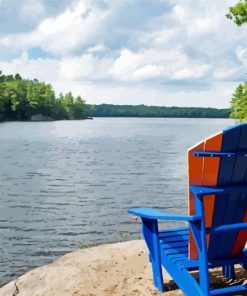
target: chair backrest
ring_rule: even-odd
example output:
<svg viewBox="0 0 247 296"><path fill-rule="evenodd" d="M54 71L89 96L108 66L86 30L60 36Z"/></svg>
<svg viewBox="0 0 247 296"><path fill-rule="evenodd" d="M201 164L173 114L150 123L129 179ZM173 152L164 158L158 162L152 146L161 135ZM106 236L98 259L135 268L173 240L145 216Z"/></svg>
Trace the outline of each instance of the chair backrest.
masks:
<svg viewBox="0 0 247 296"><path fill-rule="evenodd" d="M206 186L217 187L228 186L247 185L247 124L239 124L230 127L202 141L188 150L188 173L189 185ZM206 226L208 228L228 224L247 222L247 194L243 193L233 193L218 196L212 195L204 197L204 206ZM243 249L247 240L247 230L241 230L219 234L207 234L207 238L208 259L215 259L238 255ZM199 156L194 155L196 151L225 152L241 152L236 156L229 154L217 157ZM197 250L192 236L190 233L189 242L189 255L190 259L197 259ZM194 196L189 189L189 215L195 214L195 205Z"/></svg>

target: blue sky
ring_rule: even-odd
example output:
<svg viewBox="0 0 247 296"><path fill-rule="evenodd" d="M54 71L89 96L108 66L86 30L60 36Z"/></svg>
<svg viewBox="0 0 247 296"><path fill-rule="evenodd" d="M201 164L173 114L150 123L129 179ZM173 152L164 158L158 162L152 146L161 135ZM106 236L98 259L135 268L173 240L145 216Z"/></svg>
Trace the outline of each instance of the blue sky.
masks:
<svg viewBox="0 0 247 296"><path fill-rule="evenodd" d="M225 17L229 6L234 5L236 1L216 0L87 0L0 0L0 69L5 73L19 73L25 78L37 78L48 83L52 83L57 93L71 91L76 95L80 95L90 103L138 104L176 106L228 107L231 96L237 85L246 80L247 54L247 26L238 27Z"/></svg>

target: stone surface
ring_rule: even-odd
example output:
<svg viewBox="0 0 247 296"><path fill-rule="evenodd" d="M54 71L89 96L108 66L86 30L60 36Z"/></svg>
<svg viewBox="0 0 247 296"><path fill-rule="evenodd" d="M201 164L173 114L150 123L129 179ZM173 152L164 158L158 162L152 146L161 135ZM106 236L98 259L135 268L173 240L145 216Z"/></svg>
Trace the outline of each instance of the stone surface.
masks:
<svg viewBox="0 0 247 296"><path fill-rule="evenodd" d="M140 296L165 295L169 296L176 295L183 295L181 291L177 289L174 283L165 271L164 274L164 279L170 292L160 293L153 286L152 273L148 259L146 247L143 241L139 240L120 243L104 245L75 251L64 256L49 265L34 269L21 276L0 289L0 296L64 296L99 296L104 295L109 296L113 295L124 296ZM222 278L219 268L210 273L212 286L218 287L226 284L226 279ZM246 272L239 269L237 270L238 281L242 283L246 277Z"/></svg>
<svg viewBox="0 0 247 296"><path fill-rule="evenodd" d="M35 114L37 115L33 115L30 120L33 121L52 121L53 119L51 117L45 116L41 114Z"/></svg>

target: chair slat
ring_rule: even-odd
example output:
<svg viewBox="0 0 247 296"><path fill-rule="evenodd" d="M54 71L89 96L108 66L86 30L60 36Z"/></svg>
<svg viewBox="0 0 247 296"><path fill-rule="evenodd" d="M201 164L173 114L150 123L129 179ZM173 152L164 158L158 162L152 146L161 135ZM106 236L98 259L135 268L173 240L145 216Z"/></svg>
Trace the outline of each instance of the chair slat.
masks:
<svg viewBox="0 0 247 296"><path fill-rule="evenodd" d="M162 241L166 243L171 243L179 241L188 241L188 234L184 235L180 235L169 237L163 238Z"/></svg>
<svg viewBox="0 0 247 296"><path fill-rule="evenodd" d="M173 237L179 235L188 235L188 229L184 229L184 230L169 232L160 232L159 234L159 238L164 238Z"/></svg>
<svg viewBox="0 0 247 296"><path fill-rule="evenodd" d="M160 241L160 245L162 250L172 249L181 248L179 247L184 247L188 246L188 240L182 240L184 241L179 241L171 243L168 243L170 244Z"/></svg>
<svg viewBox="0 0 247 296"><path fill-rule="evenodd" d="M167 254L173 254L186 253L188 256L188 245L186 246L184 246L170 249L164 252Z"/></svg>

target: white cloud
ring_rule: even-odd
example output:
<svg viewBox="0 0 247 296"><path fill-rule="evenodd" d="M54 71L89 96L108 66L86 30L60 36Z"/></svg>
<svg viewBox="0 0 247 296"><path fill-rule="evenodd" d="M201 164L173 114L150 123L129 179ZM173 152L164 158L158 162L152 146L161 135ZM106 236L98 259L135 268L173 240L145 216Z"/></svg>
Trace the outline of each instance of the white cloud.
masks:
<svg viewBox="0 0 247 296"><path fill-rule="evenodd" d="M0 68L4 73L9 74L13 74L18 73L25 78L32 79L36 78L42 81L51 82L57 80L59 72L60 66L58 61L51 59L47 58L43 59L39 58L40 59L29 59L27 52L23 52L19 58L14 59L10 62L0 61Z"/></svg>
<svg viewBox="0 0 247 296"><path fill-rule="evenodd" d="M178 5L175 5L173 9L173 11L175 19L176 19L181 22L182 20L182 22L186 20L186 14L187 14L185 10L182 6Z"/></svg>
<svg viewBox="0 0 247 296"><path fill-rule="evenodd" d="M229 105L230 97L236 86L235 84L229 84L227 89L224 84L216 86L209 90L195 91L191 91L161 88L156 88L145 85L132 84L128 89L124 85L114 84L85 83L79 84L72 81L61 81L53 83L57 92L61 91L66 92L70 90L76 95L80 95L87 100L88 103L95 104L107 103L118 104L139 104L167 106L185 106L206 107L227 108Z"/></svg>
<svg viewBox="0 0 247 296"><path fill-rule="evenodd" d="M105 44L102 43L98 44L92 47L89 47L87 50L87 52L91 53L95 53L105 51L107 48L103 45Z"/></svg>
<svg viewBox="0 0 247 296"><path fill-rule="evenodd" d="M65 12L54 18L50 18L46 19L40 24L38 29L40 33L42 33L45 35L53 35L57 33L66 31L69 28L80 25L81 23L82 17L87 11L88 7L83 2L79 2L75 7L67 9Z"/></svg>
<svg viewBox="0 0 247 296"><path fill-rule="evenodd" d="M238 47L236 50L236 54L240 62L244 64L246 67L247 65L247 51L246 49L242 47Z"/></svg>
<svg viewBox="0 0 247 296"><path fill-rule="evenodd" d="M199 35L217 31L222 20L226 16L222 10L222 2L220 1L216 3L217 1L209 3L205 1L200 1L194 2L196 1L187 0L186 2L182 1L178 4L174 6L173 11L172 17L174 21L178 21L183 27L188 36Z"/></svg>
<svg viewBox="0 0 247 296"><path fill-rule="evenodd" d="M99 103L99 97L106 102L123 103L134 103L182 105L227 105L231 92L241 79L246 71L247 61L247 50L246 27L239 28L224 16L227 10L235 1L176 0L168 1L163 0L138 2L130 0L126 1L102 1L80 0L64 2L63 9L47 15L47 1L37 0L31 7L30 0L24 0L19 10L19 18L28 19L28 16L39 19L31 29L13 30L11 34L0 33L0 69L7 73L20 73L23 77L40 79L49 82L53 82L58 92L70 87L77 92L82 92L88 99ZM40 57L35 57L35 50L40 51ZM16 57L10 60L11 53ZM211 101L207 100L209 96L213 96Z"/></svg>
<svg viewBox="0 0 247 296"><path fill-rule="evenodd" d="M180 31L179 28L164 28L155 30L152 31L144 32L139 38L140 43L143 44L152 44L152 46L158 47L169 46L170 41L172 44L173 42L173 40L177 38L177 40L178 42L180 37L179 35Z"/></svg>
<svg viewBox="0 0 247 296"><path fill-rule="evenodd" d="M200 78L204 76L209 72L211 68L209 65L205 64L191 64L188 66L178 70L173 74L172 78L175 79L181 80L188 79L196 79Z"/></svg>
<svg viewBox="0 0 247 296"><path fill-rule="evenodd" d="M147 79L151 78L160 77L165 73L165 69L163 66L157 65L147 64L149 65L146 65L137 69L133 72L133 78L136 79Z"/></svg>
<svg viewBox="0 0 247 296"><path fill-rule="evenodd" d="M239 69L236 67L232 68L221 67L217 68L216 68L213 74L213 77L218 80L231 80L229 79L235 80L239 75Z"/></svg>
<svg viewBox="0 0 247 296"><path fill-rule="evenodd" d="M37 18L44 17L45 13L45 8L41 0L34 0L36 1L29 0L25 0L27 1L23 1L23 3L20 9L19 13L22 20L24 22L35 20Z"/></svg>
<svg viewBox="0 0 247 296"><path fill-rule="evenodd" d="M121 52L120 57L116 59L113 66L111 71L113 76L117 79L124 80L130 80L134 70L140 65L145 58L145 55L143 54L134 53L127 49L123 49Z"/></svg>
<svg viewBox="0 0 247 296"><path fill-rule="evenodd" d="M57 93L71 91L76 95L81 95L86 99L88 103L100 103L104 102L118 104L137 104L177 106L195 106L228 107L229 99L236 85L235 83L225 85L224 83L218 86L214 85L212 89L208 90L190 90L186 89L177 91L176 87L154 87L149 84L136 83L126 86L126 84L109 82L101 84L100 77L109 68L109 64L114 65L114 60L104 60L100 67L96 58L89 54L84 55L77 59L66 59L59 61L55 61L51 59L30 59L25 51L21 56L11 62L6 62L0 61L0 68L6 73L19 73L24 77L32 79L36 78L53 84ZM164 70L146 65L135 72L139 77L148 78ZM92 77L92 73L98 72L98 81L96 76L94 81L88 80L88 77Z"/></svg>
<svg viewBox="0 0 247 296"><path fill-rule="evenodd" d="M81 46L92 40L97 34L101 23L108 15L108 10L101 10L89 4L91 2L83 1L76 1L74 6L67 8L64 12L57 16L44 19L37 28L29 33L15 34L8 35L0 39L0 45L10 47L26 50L31 47L40 47L46 51L57 54L69 54Z"/></svg>
<svg viewBox="0 0 247 296"><path fill-rule="evenodd" d="M84 79L89 80L106 79L109 75L107 73L113 62L113 60L109 58L105 58L99 59L91 54L86 54L79 57L69 58L62 59L60 63L60 68L59 79L64 80L80 80Z"/></svg>
<svg viewBox="0 0 247 296"><path fill-rule="evenodd" d="M187 80L200 78L207 74L211 68L209 65L196 63L192 60L190 60L179 48L172 50L149 50L143 51L139 53L134 53L126 49L122 50L120 56L114 63L112 70L112 74L115 79L126 81L132 81L153 78L158 78L165 79L169 81L181 79Z"/></svg>

